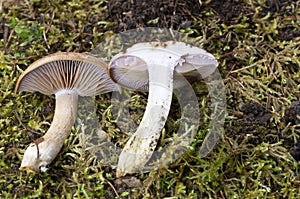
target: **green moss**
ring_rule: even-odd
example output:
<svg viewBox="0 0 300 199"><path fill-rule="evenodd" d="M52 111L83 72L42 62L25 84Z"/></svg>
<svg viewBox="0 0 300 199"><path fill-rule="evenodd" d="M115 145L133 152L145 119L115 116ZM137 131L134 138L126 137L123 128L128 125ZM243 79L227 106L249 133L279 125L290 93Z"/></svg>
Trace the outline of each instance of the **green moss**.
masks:
<svg viewBox="0 0 300 199"><path fill-rule="evenodd" d="M35 174L18 171L24 151L30 142L45 132L52 121L54 106L54 97L27 93L13 94L17 79L30 63L45 55L59 51L88 52L107 37L113 34L122 27L143 26L142 22L132 25L128 18L130 14L118 16L118 20L123 17L127 25L119 24L115 16L109 14L114 12L109 9L110 2L102 0L84 1L20 1L9 0L1 2L0 37L0 198L226 198L298 198L300 194L297 164L289 154L295 141L299 139L299 125L285 123L284 118L286 109L295 101L299 100L300 37L299 32L300 17L299 2L289 1L280 1L280 6L274 1L228 1L219 6L220 1L206 1L193 12L179 6L176 14L186 12L178 26L179 31L197 39L201 46L216 56L220 64L219 69L226 85L228 112L223 136L212 153L201 160L197 151L203 140L209 122L206 93L198 83L194 85L201 109L201 126L191 147L182 157L167 168L144 174L137 174L121 180L115 179L115 170L101 163L89 153L82 139L77 132L81 129L74 129L70 137L64 144L62 151L46 173ZM114 118L109 95L103 95L96 98L99 123L118 146L123 146L129 135L121 131L119 124L126 125L122 118ZM146 103L146 93L130 93L128 102L134 126L140 122ZM173 109L168 120L161 145L167 144L178 127L178 105L174 99ZM177 23L168 21L157 16L145 20L145 25L158 26ZM243 110L244 105L256 103L255 107L259 110L257 114ZM197 10L198 14L189 19L184 20ZM184 28L183 22L191 24Z"/></svg>

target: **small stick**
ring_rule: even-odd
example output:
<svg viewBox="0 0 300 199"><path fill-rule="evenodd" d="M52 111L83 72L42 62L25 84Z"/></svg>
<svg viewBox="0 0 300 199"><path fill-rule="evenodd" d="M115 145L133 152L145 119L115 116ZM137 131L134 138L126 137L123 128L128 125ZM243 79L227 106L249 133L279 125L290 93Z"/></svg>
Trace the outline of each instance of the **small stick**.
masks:
<svg viewBox="0 0 300 199"><path fill-rule="evenodd" d="M46 32L47 31L43 30L43 37L48 49L50 49L50 47L46 37Z"/></svg>
<svg viewBox="0 0 300 199"><path fill-rule="evenodd" d="M14 32L14 30L11 30L11 31L7 40L6 45L5 43L5 47L6 49L11 39Z"/></svg>
<svg viewBox="0 0 300 199"><path fill-rule="evenodd" d="M21 120L17 112L15 112L16 117L19 123L20 123L22 127L28 131L30 131L30 132L35 134L40 135L40 134L33 130L25 126Z"/></svg>
<svg viewBox="0 0 300 199"><path fill-rule="evenodd" d="M112 186L111 182L108 181L108 180L104 178L104 180L108 183L115 193L118 198L119 196L119 195L117 191L113 185Z"/></svg>

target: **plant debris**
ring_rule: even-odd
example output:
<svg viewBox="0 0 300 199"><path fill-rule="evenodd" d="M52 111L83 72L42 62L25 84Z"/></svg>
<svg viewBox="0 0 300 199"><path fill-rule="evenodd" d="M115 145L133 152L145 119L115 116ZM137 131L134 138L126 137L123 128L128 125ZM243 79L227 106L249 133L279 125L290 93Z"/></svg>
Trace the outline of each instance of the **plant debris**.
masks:
<svg viewBox="0 0 300 199"><path fill-rule="evenodd" d="M298 144L300 132L299 123L300 45L300 1L284 0L262 0L258 1L222 0L208 1L186 0L113 0L71 1L67 0L49 1L26 1L6 0L0 2L0 83L1 87L0 108L0 198L167 198L298 198L300 193L298 166ZM74 128L58 157L46 173L36 174L22 172L18 169L26 147L31 141L45 133L52 121L54 108L54 98L35 93L13 94L17 79L30 63L48 54L60 51L79 52L90 52L100 43L110 36L126 30L143 27L171 28L196 39L201 46L217 58L226 89L228 115L224 127L224 135L215 148L207 157L199 158L198 147L202 142L208 127L209 100L203 91L201 83L193 84L201 111L201 127L190 149L179 159L167 168L143 174L137 174L116 180L114 168L101 164L87 149L78 129ZM130 134L121 131L111 113L111 98L108 94L96 97L98 122L102 128L117 146L124 146ZM128 102L130 113L134 122L139 123L145 109L147 93L135 92L130 94ZM179 118L178 105L174 99L160 144L165 145L176 130Z"/></svg>

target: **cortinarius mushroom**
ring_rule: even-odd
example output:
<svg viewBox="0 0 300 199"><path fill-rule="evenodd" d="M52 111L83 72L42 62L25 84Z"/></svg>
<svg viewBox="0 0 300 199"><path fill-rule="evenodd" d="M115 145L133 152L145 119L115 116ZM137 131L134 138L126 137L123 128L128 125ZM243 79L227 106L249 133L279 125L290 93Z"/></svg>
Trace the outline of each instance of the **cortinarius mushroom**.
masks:
<svg viewBox="0 0 300 199"><path fill-rule="evenodd" d="M161 42L139 43L134 45L126 50L126 52L117 54L112 60L109 66L109 74L114 81L119 84L130 89L141 90L149 90L148 100L145 112L139 127L131 138L129 139L120 155L117 170L117 177L130 173L136 172L147 163L156 147L161 132L168 116L172 100L173 86L177 88L184 85L180 80L176 81L178 73L184 76L189 80L193 80L199 77L205 78L211 74L219 64L212 55L197 47L193 47L182 42L167 41L169 42Z"/></svg>
<svg viewBox="0 0 300 199"><path fill-rule="evenodd" d="M112 91L117 90L117 86L111 81L106 72L107 64L101 60L92 56L84 54L67 52L59 52L40 59L31 64L22 74L19 78L14 92L25 91L33 92L36 91L48 95L55 94L56 101L53 122L45 135L31 143L25 152L21 165L20 170L28 169L37 172L41 169L41 171L45 171L47 167L57 155L61 149L65 140L69 135L74 124L77 111L77 107L78 95L83 96L93 96Z"/></svg>

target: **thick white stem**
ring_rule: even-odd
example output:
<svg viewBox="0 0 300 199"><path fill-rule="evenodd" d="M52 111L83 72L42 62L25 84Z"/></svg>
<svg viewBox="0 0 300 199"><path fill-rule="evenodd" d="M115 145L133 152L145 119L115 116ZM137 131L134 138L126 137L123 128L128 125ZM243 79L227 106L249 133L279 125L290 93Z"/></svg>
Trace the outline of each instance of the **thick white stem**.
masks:
<svg viewBox="0 0 300 199"><path fill-rule="evenodd" d="M145 112L141 122L137 130L134 134L129 140L126 144L121 154L120 154L117 171L117 177L123 176L127 173L131 173L136 172L143 168L152 155L156 147L158 139L167 119L169 112L172 100L174 63L166 65L162 64L152 64L154 63L148 65L149 77L149 91L148 100Z"/></svg>
<svg viewBox="0 0 300 199"><path fill-rule="evenodd" d="M24 154L20 169L21 170L28 169L37 172L46 168L55 158L61 149L65 140L69 135L74 124L77 111L78 96L76 92L67 90L63 90L56 93L56 102L54 115L53 120L50 127L47 132L43 137L39 138L29 145Z"/></svg>

